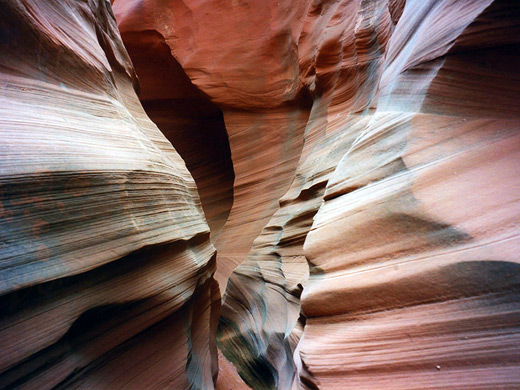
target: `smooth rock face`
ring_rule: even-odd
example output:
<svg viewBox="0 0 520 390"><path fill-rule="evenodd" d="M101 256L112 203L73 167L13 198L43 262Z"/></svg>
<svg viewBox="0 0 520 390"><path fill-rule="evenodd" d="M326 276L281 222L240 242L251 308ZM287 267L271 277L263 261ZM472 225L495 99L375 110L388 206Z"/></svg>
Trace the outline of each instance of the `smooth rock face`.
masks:
<svg viewBox="0 0 520 390"><path fill-rule="evenodd" d="M520 389L519 201L520 145L520 8L515 0L207 0L114 0L112 4L121 35L140 80L138 103L135 72L119 37L108 1L9 0L0 4L0 120L1 262L0 388L171 389L261 389ZM219 347L225 357L216 383L216 324ZM219 289L225 292L221 311Z"/></svg>
<svg viewBox="0 0 520 390"><path fill-rule="evenodd" d="M300 382L302 387L327 389L341 386L363 389L395 388L400 389L512 389L520 387L518 333L520 321L518 252L519 185L512 178L519 174L520 163L518 107L520 102L519 33L520 10L514 2L474 2L469 6L463 2L408 2L389 41L380 83L376 109L368 124L339 162L327 185L323 203L306 238L304 253L315 270L302 296L302 310L308 318L297 354L305 380Z"/></svg>
<svg viewBox="0 0 520 390"><path fill-rule="evenodd" d="M212 277L215 265L215 251L209 240L209 232L194 182L183 161L157 127L147 118L134 91L136 76L122 43L108 0L81 2L74 0L8 0L0 3L0 255L0 389L165 389L211 389L216 371L216 351L215 338L219 301L218 287Z"/></svg>
<svg viewBox="0 0 520 390"><path fill-rule="evenodd" d="M518 300L518 197L520 101L519 6L513 1L398 0L350 1L187 1L172 3L148 0L116 0L114 5L119 25L128 46L151 31L158 33L193 84L222 110L235 174L233 208L215 244L218 250L217 277L222 288L237 263L227 286L219 328L219 343L224 356L235 364L240 375L253 389L383 389L511 389L520 387L518 335L520 320Z"/></svg>
<svg viewBox="0 0 520 390"><path fill-rule="evenodd" d="M231 273L246 257L255 239L277 209L279 200L290 186L303 147L304 131L309 115L311 101L307 86L300 84L297 48L297 40L301 33L302 24L299 20L308 6L303 2L283 1L260 1L244 2L215 0L203 2L193 0L180 2L129 0L115 0L113 7L124 42L132 56L135 47L152 35L160 37L192 83L190 91L206 96L222 110L233 164L234 179L232 205L226 222L214 243L218 252L216 279L223 291ZM146 102L150 95L170 95L184 96L188 88L169 72L158 81L159 75L152 66L141 62L142 50L135 55L138 73L144 75L142 99ZM207 187L218 193L222 185L220 181L214 181ZM168 86L166 92L157 91L156 85ZM156 81L149 79L148 74L154 74ZM222 213L230 203L221 206ZM155 50L158 57L162 52Z"/></svg>

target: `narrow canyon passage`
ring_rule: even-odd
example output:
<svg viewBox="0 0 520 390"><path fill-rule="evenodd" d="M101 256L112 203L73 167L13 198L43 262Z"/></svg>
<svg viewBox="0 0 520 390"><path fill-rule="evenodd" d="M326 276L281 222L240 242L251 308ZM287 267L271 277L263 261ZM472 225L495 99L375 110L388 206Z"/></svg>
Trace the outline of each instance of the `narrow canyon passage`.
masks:
<svg viewBox="0 0 520 390"><path fill-rule="evenodd" d="M88 0L4 0L0 10L0 389L171 390L382 390L514 390L520 388L520 186L517 178L520 173L520 7L515 0Z"/></svg>
<svg viewBox="0 0 520 390"><path fill-rule="evenodd" d="M219 238L213 241L218 251L216 277L224 294L217 341L224 355L235 364L242 378L254 389L329 388L328 382L317 377L321 357L326 374L329 368L326 335L316 356L316 368L307 369L314 358L302 359L306 344L297 346L304 330L322 340L315 318L341 316L332 323L344 324L340 318L358 319L357 311L378 311L411 305L431 305L453 290L456 298L481 294L469 287L467 279L477 278L480 271L462 260L451 260L461 265L448 282L445 278L453 269L449 261L429 270L425 264L402 272L414 275L401 280L392 273L415 256L436 257L475 246L471 230L425 208L430 202L417 185L418 167L428 161L443 172L441 155L415 157L419 141L428 136L432 146L456 155L464 152L422 131L425 122L453 128L451 117L473 117L470 106L478 103L480 85L452 86L452 93L473 104L443 103L434 88L436 84L447 87L442 75L462 58L465 67L479 57L482 65L498 54L509 61L509 41L493 43L504 48L486 53L465 38L481 28L482 20L494 20L496 24L488 29L509 29L518 14L512 2L481 2L468 9L457 8L449 2L407 2L374 1L342 3L261 4L253 2L236 6L215 2L203 5L191 1L168 7L169 13L159 14L148 2L116 1L114 5L124 42L131 48L141 34L159 33L192 82L224 113L235 174L233 206ZM314 232L329 207L333 207L332 215L342 215L343 221L331 220L335 230L323 236ZM460 20L443 36L435 18L448 18L448 12L459 12ZM390 267L393 272L383 277L370 276L360 288L355 275L372 272L370 264L376 269ZM340 370L332 377L331 388L339 383L355 382L357 376ZM488 285L487 291L499 291L517 284L517 280ZM509 100L500 108L488 109L494 117L510 116L502 109L513 106ZM474 70L480 74L496 72L495 63ZM417 380L425 387L430 377L417 368ZM327 324L346 341L351 339L347 331ZM457 138L472 128L453 130L451 137ZM345 345L341 355L346 368L350 358ZM419 284L410 296L409 277ZM445 53L475 50L470 56ZM236 40L236 34L252 37L251 41ZM370 205L363 219L359 220L363 205ZM299 309L302 291L305 297L303 314ZM145 16L136 20L133 5ZM330 205L340 202L348 202L339 210ZM349 284L338 285L335 279L349 279ZM512 64L503 74L517 73ZM437 290L428 285L440 282L443 287ZM374 379L373 388L387 387ZM232 30L219 27L228 20ZM309 264L311 280L308 290L303 290L309 278ZM459 184L453 184L462 191L472 191ZM501 280L499 269L490 272ZM475 149L482 141L469 141ZM357 199L360 209L349 204ZM485 179L475 185L485 188ZM367 330L374 320L367 318ZM508 22L498 21L507 14ZM408 15L399 26L403 14Z"/></svg>

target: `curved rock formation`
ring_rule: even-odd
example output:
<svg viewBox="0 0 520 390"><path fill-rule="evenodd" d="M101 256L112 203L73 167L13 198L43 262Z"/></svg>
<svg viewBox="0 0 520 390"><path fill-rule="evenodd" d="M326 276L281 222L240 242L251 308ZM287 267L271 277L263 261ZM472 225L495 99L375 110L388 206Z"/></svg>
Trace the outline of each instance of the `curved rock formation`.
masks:
<svg viewBox="0 0 520 390"><path fill-rule="evenodd" d="M185 162L197 185L205 215L211 230L212 241L216 240L229 214L233 201L233 184L234 176L228 138L221 111L199 90L193 85L178 62L171 54L162 35L152 30L129 32L122 30L122 36L140 81L139 97L147 114L172 144Z"/></svg>
<svg viewBox="0 0 520 390"><path fill-rule="evenodd" d="M177 389L367 389L519 389L520 385L519 213L520 129L520 6L513 0L182 0L114 0L112 5L122 37L140 80L139 101L135 92L137 77L119 37L108 1L8 0L0 4L0 130L5 141L0 148L1 234L1 348L0 388ZM216 338L223 356L217 383ZM221 311L219 289L225 292Z"/></svg>
<svg viewBox="0 0 520 390"><path fill-rule="evenodd" d="M511 389L520 387L518 333L520 316L518 251L520 247L518 221L520 187L511 178L519 173L520 37L518 27L520 12L517 3L504 1L461 2L408 2L389 42L379 88L377 107L368 124L342 158L328 182L323 204L306 239L304 253L314 269L302 299L302 309L308 317L298 355L306 380L301 382L304 388L335 388L339 385L365 389L397 388L402 389Z"/></svg>
<svg viewBox="0 0 520 390"><path fill-rule="evenodd" d="M515 329L518 325L516 254L518 188L512 179L519 172L517 134L519 111L518 5L509 1L361 1L187 1L167 5L145 0L115 1L120 29L134 33L158 32L191 81L223 111L236 178L233 209L216 244L219 251L217 273L222 287L232 267L245 259L229 279L220 323L219 342L224 355L237 365L238 372L253 389L320 388L513 388L519 385ZM283 121L300 111L296 133L289 131ZM286 146L288 136L295 134L291 146Z"/></svg>
<svg viewBox="0 0 520 390"><path fill-rule="evenodd" d="M219 302L218 287L212 278L215 255L194 182L182 160L159 130L146 116L134 91L136 79L130 60L124 48L108 0L92 0L83 3L73 0L9 0L0 2L0 128L2 143L0 149L0 256L1 260L0 279L0 388L9 389L130 389L211 389L216 371L216 349L214 339Z"/></svg>
<svg viewBox="0 0 520 390"><path fill-rule="evenodd" d="M223 291L233 269L240 264L250 250L252 243L277 208L279 199L288 188L294 174L303 143L303 133L310 109L308 96L298 81L298 59L295 40L302 26L295 18L305 10L305 3L296 4L287 0L281 4L274 2L187 1L164 4L154 1L130 0L115 0L113 7L123 39L130 50L151 35L162 37L170 52L170 59L178 62L195 88L199 90L222 110L230 147L234 173L233 204L226 222L215 244L218 251L217 279ZM158 84L167 85L169 93L182 95L186 92L172 76L154 83L150 81L150 89ZM143 64L143 72L157 74L150 65ZM270 21L274 22L267 31L265 23ZM222 185L214 181L213 186L218 188Z"/></svg>

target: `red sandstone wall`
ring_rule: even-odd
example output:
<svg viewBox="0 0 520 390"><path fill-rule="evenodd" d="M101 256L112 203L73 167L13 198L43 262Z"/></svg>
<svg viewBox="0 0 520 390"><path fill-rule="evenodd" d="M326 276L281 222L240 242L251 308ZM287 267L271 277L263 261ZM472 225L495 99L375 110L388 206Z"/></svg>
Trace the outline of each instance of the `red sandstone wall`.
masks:
<svg viewBox="0 0 520 390"><path fill-rule="evenodd" d="M512 254L518 252L516 220L518 189L512 178L518 173L517 142L519 96L518 49L518 6L509 1L267 1L187 1L173 5L138 0L115 2L120 29L137 34L147 30L158 31L192 82L223 110L235 175L233 207L216 245L219 251L217 273L222 288L232 268L244 260L231 277L226 289L219 336L221 349L253 388L484 388L518 386L515 335L518 324L516 258ZM501 369L494 364L503 355Z"/></svg>
<svg viewBox="0 0 520 390"><path fill-rule="evenodd" d="M124 49L108 0L81 2L73 0L10 0L0 2L0 385L2 389L174 389L212 388L216 367L215 334L220 303L217 285L213 279L215 251L209 240L209 234L195 184L183 161L160 131L146 116L135 93L136 78L130 59Z"/></svg>
<svg viewBox="0 0 520 390"><path fill-rule="evenodd" d="M0 122L1 266L0 388L137 388L211 389L217 373L215 339L220 301L215 275L224 297L218 332L218 347L252 389L515 389L520 387L518 242L520 142L520 8L513 0L439 0L269 1L231 0L114 0L113 5L121 35L139 77L140 88L107 2L9 0L0 4ZM224 359L217 388L246 388Z"/></svg>

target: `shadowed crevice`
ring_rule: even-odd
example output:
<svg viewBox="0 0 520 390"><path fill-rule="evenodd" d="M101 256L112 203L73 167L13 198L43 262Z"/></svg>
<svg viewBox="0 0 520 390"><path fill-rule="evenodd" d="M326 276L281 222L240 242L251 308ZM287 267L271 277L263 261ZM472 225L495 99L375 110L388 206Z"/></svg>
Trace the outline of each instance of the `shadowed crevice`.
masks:
<svg viewBox="0 0 520 390"><path fill-rule="evenodd" d="M204 212L211 230L212 241L214 242L227 219L233 203L233 186L235 176L227 132L222 111L202 92L193 84L171 52L162 35L155 30L126 32L121 35L133 63L140 82L139 98L149 118L155 123L181 156L196 183Z"/></svg>

